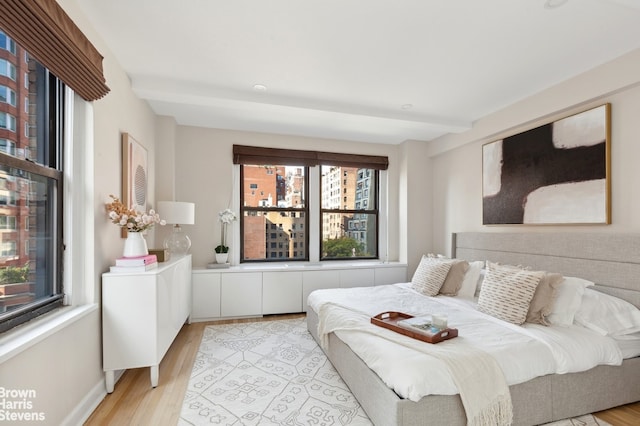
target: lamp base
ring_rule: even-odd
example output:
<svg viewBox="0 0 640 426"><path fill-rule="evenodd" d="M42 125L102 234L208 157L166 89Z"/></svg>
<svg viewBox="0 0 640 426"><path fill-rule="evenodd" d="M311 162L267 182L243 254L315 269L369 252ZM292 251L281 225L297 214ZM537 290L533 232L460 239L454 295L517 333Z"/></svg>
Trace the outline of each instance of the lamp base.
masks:
<svg viewBox="0 0 640 426"><path fill-rule="evenodd" d="M168 249L170 253L174 256L183 256L187 254L191 246L191 242L189 237L184 233L182 231L180 225L176 224L174 227L173 233L164 241L164 248Z"/></svg>

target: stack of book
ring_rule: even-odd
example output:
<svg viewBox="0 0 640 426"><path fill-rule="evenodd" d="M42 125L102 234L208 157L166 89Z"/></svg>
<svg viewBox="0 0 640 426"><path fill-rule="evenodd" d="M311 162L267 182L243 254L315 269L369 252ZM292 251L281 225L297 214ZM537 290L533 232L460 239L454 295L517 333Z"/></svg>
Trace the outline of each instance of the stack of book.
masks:
<svg viewBox="0 0 640 426"><path fill-rule="evenodd" d="M146 255L133 257L124 257L116 259L116 265L110 267L110 272L117 273L121 273L142 272L154 269L158 267L157 256L154 254L150 254Z"/></svg>

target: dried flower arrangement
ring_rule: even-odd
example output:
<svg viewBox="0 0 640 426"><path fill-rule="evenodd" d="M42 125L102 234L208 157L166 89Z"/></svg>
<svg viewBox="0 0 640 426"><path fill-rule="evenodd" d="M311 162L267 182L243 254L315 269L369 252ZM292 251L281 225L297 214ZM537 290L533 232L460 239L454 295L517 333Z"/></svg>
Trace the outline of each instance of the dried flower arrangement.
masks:
<svg viewBox="0 0 640 426"><path fill-rule="evenodd" d="M130 232L141 232L151 228L156 224L165 225L167 221L160 219L159 215L152 209L147 213L128 208L118 198L111 194L112 202L105 205L110 219L113 223Z"/></svg>

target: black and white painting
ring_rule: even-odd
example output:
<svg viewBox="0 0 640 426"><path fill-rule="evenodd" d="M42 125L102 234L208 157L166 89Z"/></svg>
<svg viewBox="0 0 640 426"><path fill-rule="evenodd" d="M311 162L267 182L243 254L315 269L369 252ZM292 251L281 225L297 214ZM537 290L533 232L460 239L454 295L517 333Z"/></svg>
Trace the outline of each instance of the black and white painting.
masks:
<svg viewBox="0 0 640 426"><path fill-rule="evenodd" d="M610 218L610 104L606 104L488 144L483 145L483 224L610 224Z"/></svg>

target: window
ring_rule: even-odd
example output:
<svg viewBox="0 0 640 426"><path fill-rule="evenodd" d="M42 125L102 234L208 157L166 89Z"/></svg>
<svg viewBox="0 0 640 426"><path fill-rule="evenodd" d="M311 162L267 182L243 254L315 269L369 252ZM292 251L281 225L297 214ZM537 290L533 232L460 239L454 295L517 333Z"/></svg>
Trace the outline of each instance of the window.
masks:
<svg viewBox="0 0 640 426"><path fill-rule="evenodd" d="M4 112L0 112L0 129L4 129L9 130L15 132L16 130L16 118L12 115L8 113Z"/></svg>
<svg viewBox="0 0 640 426"><path fill-rule="evenodd" d="M298 253L293 250L294 244L305 238L304 233L295 233L295 229L308 220L308 209L305 197L307 168L281 165L266 165L244 164L241 168L242 191L241 196L241 227L243 235L241 249L241 261L264 261L272 259L308 260L307 255L302 252ZM262 187L261 195L257 195L252 189Z"/></svg>
<svg viewBox="0 0 640 426"><path fill-rule="evenodd" d="M14 41L10 38L2 31L0 29L0 49L6 50L13 54L14 55L16 55L16 45Z"/></svg>
<svg viewBox="0 0 640 426"><path fill-rule="evenodd" d="M0 138L0 151L6 153L10 155L15 155L15 143L9 140L4 138Z"/></svg>
<svg viewBox="0 0 640 426"><path fill-rule="evenodd" d="M0 191L0 204L4 213L0 218L0 229L14 231L2 233L0 265L0 289L11 283L25 283L13 297L0 299L0 333L62 305L62 166L64 85L42 65L29 56L29 63L24 65L17 72L26 72L31 83L28 86L31 107L26 117L28 123L30 138L16 134L16 142L0 138L0 180L4 186ZM0 113L0 127L15 131L16 118L6 113ZM0 74L16 77L16 67L0 59ZM25 153L27 159L15 155L16 151ZM3 39L0 35L0 48Z"/></svg>
<svg viewBox="0 0 640 426"><path fill-rule="evenodd" d="M15 258L17 253L16 252L16 248L17 246L15 241L3 241L0 247L0 258ZM2 278L6 280L5 277L12 274L9 273L4 273ZM12 278L8 278L9 281L13 282ZM12 260L14 259L9 259ZM7 302L2 302L5 303Z"/></svg>
<svg viewBox="0 0 640 426"><path fill-rule="evenodd" d="M14 216L0 216L0 229L5 230L16 230L16 217Z"/></svg>
<svg viewBox="0 0 640 426"><path fill-rule="evenodd" d="M17 103L17 101L16 92L9 88L3 85L0 85L0 102L6 103L12 106L16 107Z"/></svg>
<svg viewBox="0 0 640 426"><path fill-rule="evenodd" d="M377 191L371 191L369 196L364 197L362 189L365 180L374 180L370 184L373 188L377 188L378 175L376 170L337 166L323 165L321 169L320 190L322 197L321 215L322 219L322 245L320 255L321 260L347 258L378 258L378 203L376 195ZM345 194L341 203L333 197L325 197L326 193L333 187L341 183L340 176L348 176L354 178L341 180L344 187L341 192Z"/></svg>
<svg viewBox="0 0 640 426"><path fill-rule="evenodd" d="M16 67L11 63L5 59L0 59L0 76L4 76L9 78L15 81L16 79Z"/></svg>
<svg viewBox="0 0 640 426"><path fill-rule="evenodd" d="M234 145L234 163L239 164L240 178L240 262L299 260L378 259L379 227L379 170L386 169L388 162L387 157L250 147ZM365 201L364 188L369 188L365 203L356 204L356 195ZM264 195L259 197L251 190L252 186L263 189ZM309 216L317 216L318 222L309 223ZM315 182L312 189L309 182Z"/></svg>

